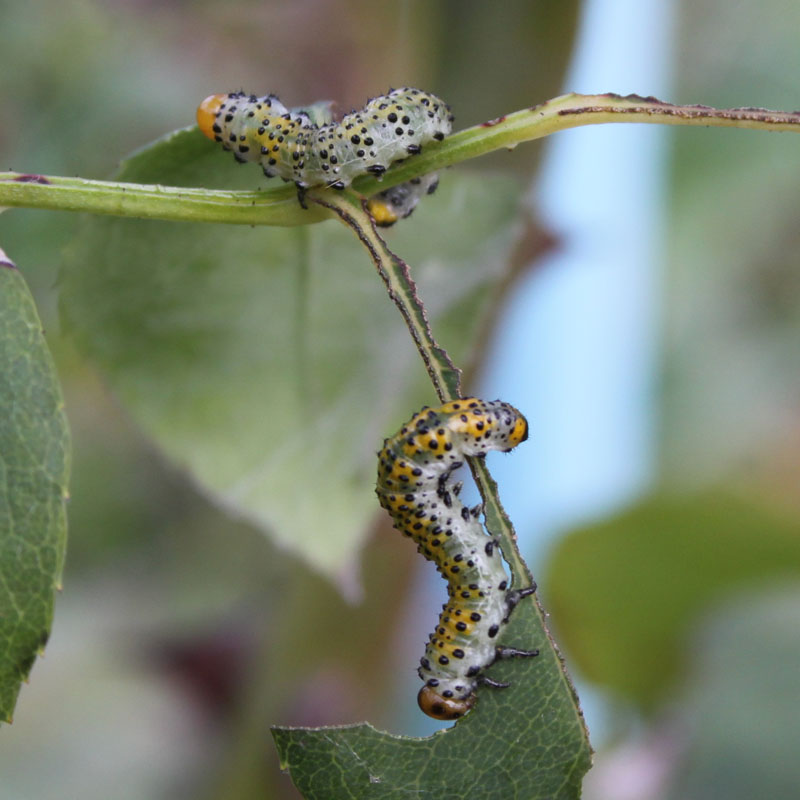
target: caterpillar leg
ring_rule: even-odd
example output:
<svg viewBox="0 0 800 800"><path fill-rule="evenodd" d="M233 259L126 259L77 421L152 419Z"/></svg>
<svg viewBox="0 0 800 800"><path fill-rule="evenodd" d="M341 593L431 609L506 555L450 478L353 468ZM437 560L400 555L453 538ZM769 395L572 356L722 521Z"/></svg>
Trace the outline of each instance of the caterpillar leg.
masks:
<svg viewBox="0 0 800 800"><path fill-rule="evenodd" d="M497 646L495 650L495 660L516 657L534 657L539 655L539 649L529 650L524 650L512 647L501 646Z"/></svg>
<svg viewBox="0 0 800 800"><path fill-rule="evenodd" d="M501 646L495 648L495 661L508 658L517 657L535 657L539 655L539 649L529 650L522 650L517 648ZM501 689L510 687L511 683L498 681L481 674L475 681L478 685Z"/></svg>
<svg viewBox="0 0 800 800"><path fill-rule="evenodd" d="M307 187L298 185L297 188L297 198L300 205L304 210L309 210L306 202L306 195Z"/></svg>
<svg viewBox="0 0 800 800"><path fill-rule="evenodd" d="M508 605L509 613L515 608L522 599L535 593L538 589L536 582L532 582L531 586L516 590L509 591L506 596L506 600Z"/></svg>
<svg viewBox="0 0 800 800"><path fill-rule="evenodd" d="M507 682L496 681L486 676L480 676L477 680L478 685L487 686L494 688L508 688L512 685Z"/></svg>

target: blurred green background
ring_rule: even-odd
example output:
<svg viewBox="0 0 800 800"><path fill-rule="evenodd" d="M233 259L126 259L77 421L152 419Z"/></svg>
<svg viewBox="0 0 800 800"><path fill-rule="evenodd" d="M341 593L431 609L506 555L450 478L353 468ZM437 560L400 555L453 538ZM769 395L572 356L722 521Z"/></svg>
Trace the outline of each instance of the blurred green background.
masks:
<svg viewBox="0 0 800 800"><path fill-rule="evenodd" d="M634 507L560 536L545 564L532 564L571 672L607 692L597 759L585 796L633 800L798 796L800 646L796 632L800 598L800 275L796 251L800 148L795 136L686 129L671 132L660 350L652 403L660 422L655 486ZM268 734L269 724L335 724L365 719L395 731L407 723L408 692L396 680L422 643L403 641L403 608L430 617L411 595L417 556L379 517L362 555L363 599L357 606L254 528L218 510L140 434L101 377L58 332L57 279L61 253L80 221L66 213L14 210L0 214L0 245L15 260L35 291L65 388L75 447L67 566L50 645L22 693L13 725L0 731L0 797L14 798L296 797L279 771ZM0 2L1 97L0 164L4 169L98 178L109 176L125 154L167 131L193 123L195 104L211 92L242 88L279 93L290 105L329 97L346 110L392 85L417 85L447 98L461 128L561 93L580 11L573 2L509 2L492 11L478 2L250 2L7 2ZM755 6L686 1L674 5L674 101L795 108L797 7L775 0ZM536 143L480 161L469 168L508 171L533 181L542 146Z"/></svg>

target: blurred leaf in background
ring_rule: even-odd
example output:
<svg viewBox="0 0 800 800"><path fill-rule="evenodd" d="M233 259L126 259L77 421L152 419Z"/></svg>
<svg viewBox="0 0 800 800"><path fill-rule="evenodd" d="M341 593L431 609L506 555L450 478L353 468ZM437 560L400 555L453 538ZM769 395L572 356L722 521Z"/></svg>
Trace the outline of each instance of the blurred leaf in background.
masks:
<svg viewBox="0 0 800 800"><path fill-rule="evenodd" d="M800 518L718 489L684 496L656 496L610 520L572 532L560 542L545 576L550 610L563 644L584 676L619 693L646 711L652 711L674 694L676 681L684 679L693 659L686 637L698 618L715 603L776 581L800 577Z"/></svg>
<svg viewBox="0 0 800 800"><path fill-rule="evenodd" d="M796 479L800 466L800 372L797 367L800 344L800 275L797 216L800 205L800 149L792 136L751 137L739 130L712 139L696 129L675 136L670 270L667 285L663 454L664 478L684 484L719 479L736 470L745 481L762 480L784 495L786 502L797 503ZM800 22L800 6L772 0L758 7L707 0L702 3L684 3L679 40L677 93L682 101L726 106L755 105L794 108L797 104L793 77L800 68L800 58L792 32ZM787 469L795 478L781 481L776 473Z"/></svg>
<svg viewBox="0 0 800 800"><path fill-rule="evenodd" d="M268 535L355 594L353 560L374 514L375 443L432 394L417 355L361 244L339 225L255 229L96 217L88 222L70 249L61 282L63 315L81 350L99 365L132 414L175 463L181 464L220 504L260 525ZM497 291L518 226L519 186L509 180L453 175L422 210L391 236L392 245L414 266L414 275L434 326L457 364L466 361ZM246 183L249 174L195 131L181 132L124 163L122 180L189 185Z"/></svg>
<svg viewBox="0 0 800 800"><path fill-rule="evenodd" d="M796 635L800 613L800 582L787 581L768 591L749 593L703 619L691 638L697 654L684 691L680 694L676 724L683 734L680 759L665 800L706 800L710 798L741 800L758 797L782 800L796 799L800 782L800 761L798 755L800 692L800 638Z"/></svg>
<svg viewBox="0 0 800 800"><path fill-rule="evenodd" d="M664 342L660 389L659 474L650 495L629 510L569 533L554 548L544 584L558 639L564 643L568 663L612 693L607 737L586 797L671 798L796 797L799 748L797 734L797 663L785 625L795 601L765 597L772 586L796 579L800 556L800 371L800 273L797 244L800 150L792 136L749 137L746 131L687 131L674 132L668 263L664 302ZM794 35L800 8L777 0L756 6L707 0L680 3L676 39L674 99L679 102L793 108L798 106L793 77L800 66Z"/></svg>

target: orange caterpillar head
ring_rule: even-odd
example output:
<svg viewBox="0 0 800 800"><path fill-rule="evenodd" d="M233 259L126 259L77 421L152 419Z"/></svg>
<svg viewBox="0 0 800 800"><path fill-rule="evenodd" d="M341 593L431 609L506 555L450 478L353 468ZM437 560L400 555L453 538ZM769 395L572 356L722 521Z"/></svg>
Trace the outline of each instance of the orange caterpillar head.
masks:
<svg viewBox="0 0 800 800"><path fill-rule="evenodd" d="M473 693L464 698L459 699L453 698L446 698L439 694L431 687L425 684L418 693L418 705L425 714L435 719L451 721L462 717L474 706L477 696Z"/></svg>
<svg viewBox="0 0 800 800"><path fill-rule="evenodd" d="M397 214L393 209L390 203L386 202L380 194L369 197L368 204L368 210L376 224L380 227L391 227L399 218Z"/></svg>
<svg viewBox="0 0 800 800"><path fill-rule="evenodd" d="M520 414L515 422L511 431L508 436L508 440L512 447L515 447L522 442L526 441L528 437L528 424L526 418Z"/></svg>
<svg viewBox="0 0 800 800"><path fill-rule="evenodd" d="M202 133L208 138L215 141L217 135L213 129L220 108L227 98L227 94L214 94L207 97L199 106L196 114L197 122Z"/></svg>

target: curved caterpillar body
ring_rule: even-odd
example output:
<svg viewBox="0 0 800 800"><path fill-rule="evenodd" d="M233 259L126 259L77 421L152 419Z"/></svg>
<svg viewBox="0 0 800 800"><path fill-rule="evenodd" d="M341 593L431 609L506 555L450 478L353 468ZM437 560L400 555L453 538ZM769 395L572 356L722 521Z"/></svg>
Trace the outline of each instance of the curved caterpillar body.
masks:
<svg viewBox="0 0 800 800"><path fill-rule="evenodd" d="M424 144L442 139L451 131L453 118L446 103L435 96L413 88L401 88L369 100L363 109L349 113L339 122L319 123L326 115L325 104L315 104L313 113L300 109L290 110L273 94L258 97L241 92L211 95L202 102L197 111L197 120L202 133L232 152L237 160L259 162L268 177L277 176L295 183L300 190L316 186L327 186L343 189L357 176L368 173L380 176L396 161L420 152Z"/></svg>
<svg viewBox="0 0 800 800"><path fill-rule="evenodd" d="M500 657L537 655L538 651L525 651L496 645L495 638L519 600L535 591L535 586L510 592L497 541L489 537L478 519L480 508L468 510L457 497L461 485L453 485L450 477L467 456L484 456L489 450L509 451L527 438L527 421L514 407L502 402L468 398L421 410L393 437L386 439L379 455L377 492L381 505L391 514L396 527L416 542L419 552L434 563L448 582L448 601L444 606L435 631L431 634L418 672L425 684L417 695L420 708L431 717L448 720L460 717L475 704L477 685L507 687L480 674Z"/></svg>

